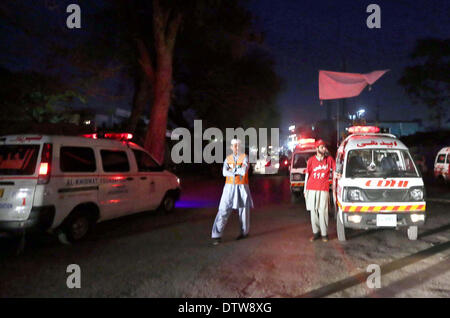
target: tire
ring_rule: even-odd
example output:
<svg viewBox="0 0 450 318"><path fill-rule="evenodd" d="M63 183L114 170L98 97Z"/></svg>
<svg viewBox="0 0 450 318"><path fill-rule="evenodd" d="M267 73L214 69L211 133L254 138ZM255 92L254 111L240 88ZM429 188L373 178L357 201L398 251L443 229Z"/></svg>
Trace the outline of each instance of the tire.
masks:
<svg viewBox="0 0 450 318"><path fill-rule="evenodd" d="M418 234L418 226L409 226L407 230L407 233L409 240L417 240Z"/></svg>
<svg viewBox="0 0 450 318"><path fill-rule="evenodd" d="M175 195L169 192L164 196L164 197L160 205L159 210L160 210L164 213L170 213L174 211L175 207L176 200Z"/></svg>
<svg viewBox="0 0 450 318"><path fill-rule="evenodd" d="M91 230L93 225L93 216L87 211L79 210L72 212L70 216L65 220L61 229L63 233L59 233L58 236L60 242L66 244L67 242L74 243L80 241L86 237Z"/></svg>
<svg viewBox="0 0 450 318"><path fill-rule="evenodd" d="M336 218L337 232L338 240L341 241L346 241L345 230L344 224L341 221L340 215L341 214L337 213Z"/></svg>
<svg viewBox="0 0 450 318"><path fill-rule="evenodd" d="M300 202L300 194L299 194L295 192L291 192L291 203L296 204Z"/></svg>

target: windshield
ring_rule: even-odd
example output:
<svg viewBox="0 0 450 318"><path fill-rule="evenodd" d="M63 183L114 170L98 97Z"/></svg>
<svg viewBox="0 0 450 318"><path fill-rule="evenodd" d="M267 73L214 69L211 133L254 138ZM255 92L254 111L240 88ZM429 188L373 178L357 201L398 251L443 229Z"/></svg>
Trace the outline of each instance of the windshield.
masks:
<svg viewBox="0 0 450 318"><path fill-rule="evenodd" d="M40 145L2 145L0 148L0 175L32 175L34 174Z"/></svg>
<svg viewBox="0 0 450 318"><path fill-rule="evenodd" d="M348 155L347 160L346 177L351 178L366 178L373 177L377 178L398 177L419 177L415 166L408 151L404 150L386 149L366 149L364 150L351 150Z"/></svg>
<svg viewBox="0 0 450 318"><path fill-rule="evenodd" d="M306 168L307 166L307 160L314 154L312 153L298 153L294 155L293 166L291 167L295 169L300 168Z"/></svg>

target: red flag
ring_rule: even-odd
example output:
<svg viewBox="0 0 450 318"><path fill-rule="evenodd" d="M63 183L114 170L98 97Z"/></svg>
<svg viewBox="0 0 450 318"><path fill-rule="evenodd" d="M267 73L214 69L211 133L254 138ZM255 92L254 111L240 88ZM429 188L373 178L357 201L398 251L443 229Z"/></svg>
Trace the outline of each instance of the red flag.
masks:
<svg viewBox="0 0 450 318"><path fill-rule="evenodd" d="M374 71L366 74L348 73L327 71L319 70L319 99L323 100L344 98L358 96L367 85L371 85L389 70Z"/></svg>

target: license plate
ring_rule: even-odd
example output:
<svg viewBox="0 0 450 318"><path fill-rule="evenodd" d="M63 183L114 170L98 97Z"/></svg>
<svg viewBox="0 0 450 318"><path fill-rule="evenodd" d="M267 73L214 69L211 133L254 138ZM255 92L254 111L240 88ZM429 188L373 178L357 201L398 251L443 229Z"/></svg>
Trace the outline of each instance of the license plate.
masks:
<svg viewBox="0 0 450 318"><path fill-rule="evenodd" d="M397 215L393 214L378 214L377 217L377 226L382 227L393 227L397 226Z"/></svg>
<svg viewBox="0 0 450 318"><path fill-rule="evenodd" d="M4 189L0 189L0 198L2 198L4 193Z"/></svg>

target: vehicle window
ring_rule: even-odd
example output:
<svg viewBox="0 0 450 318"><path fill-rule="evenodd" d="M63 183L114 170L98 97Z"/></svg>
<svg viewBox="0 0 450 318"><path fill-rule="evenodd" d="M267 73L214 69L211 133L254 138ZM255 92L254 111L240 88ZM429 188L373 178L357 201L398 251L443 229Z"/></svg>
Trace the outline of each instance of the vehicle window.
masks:
<svg viewBox="0 0 450 318"><path fill-rule="evenodd" d="M101 150L102 165L105 172L129 172L130 168L126 152L122 151Z"/></svg>
<svg viewBox="0 0 450 318"><path fill-rule="evenodd" d="M41 147L38 145L2 145L0 148L0 175L33 175L35 171L39 149Z"/></svg>
<svg viewBox="0 0 450 318"><path fill-rule="evenodd" d="M142 151L137 150L133 150L133 152L135 156L138 168L138 171L143 172L162 170L160 166L155 162L151 156L146 153Z"/></svg>
<svg viewBox="0 0 450 318"><path fill-rule="evenodd" d="M346 177L353 178L357 177L362 178L377 177L381 178L394 177L417 177L418 175L413 161L408 151L391 149L369 149L365 150L352 150L348 153L346 172Z"/></svg>
<svg viewBox="0 0 450 318"><path fill-rule="evenodd" d="M307 166L307 161L312 154L302 154L298 153L294 155L293 168L306 168Z"/></svg>
<svg viewBox="0 0 450 318"><path fill-rule="evenodd" d="M342 174L343 170L344 159L344 155L342 154L338 154L336 162L336 172Z"/></svg>
<svg viewBox="0 0 450 318"><path fill-rule="evenodd" d="M450 162L450 155L447 155L447 158L446 163L449 164Z"/></svg>
<svg viewBox="0 0 450 318"><path fill-rule="evenodd" d="M437 159L437 163L445 163L445 154L440 154L442 155L439 155Z"/></svg>
<svg viewBox="0 0 450 318"><path fill-rule="evenodd" d="M92 172L96 171L96 165L94 152L92 148L84 147L61 147L60 152L60 167L61 171L66 172Z"/></svg>

